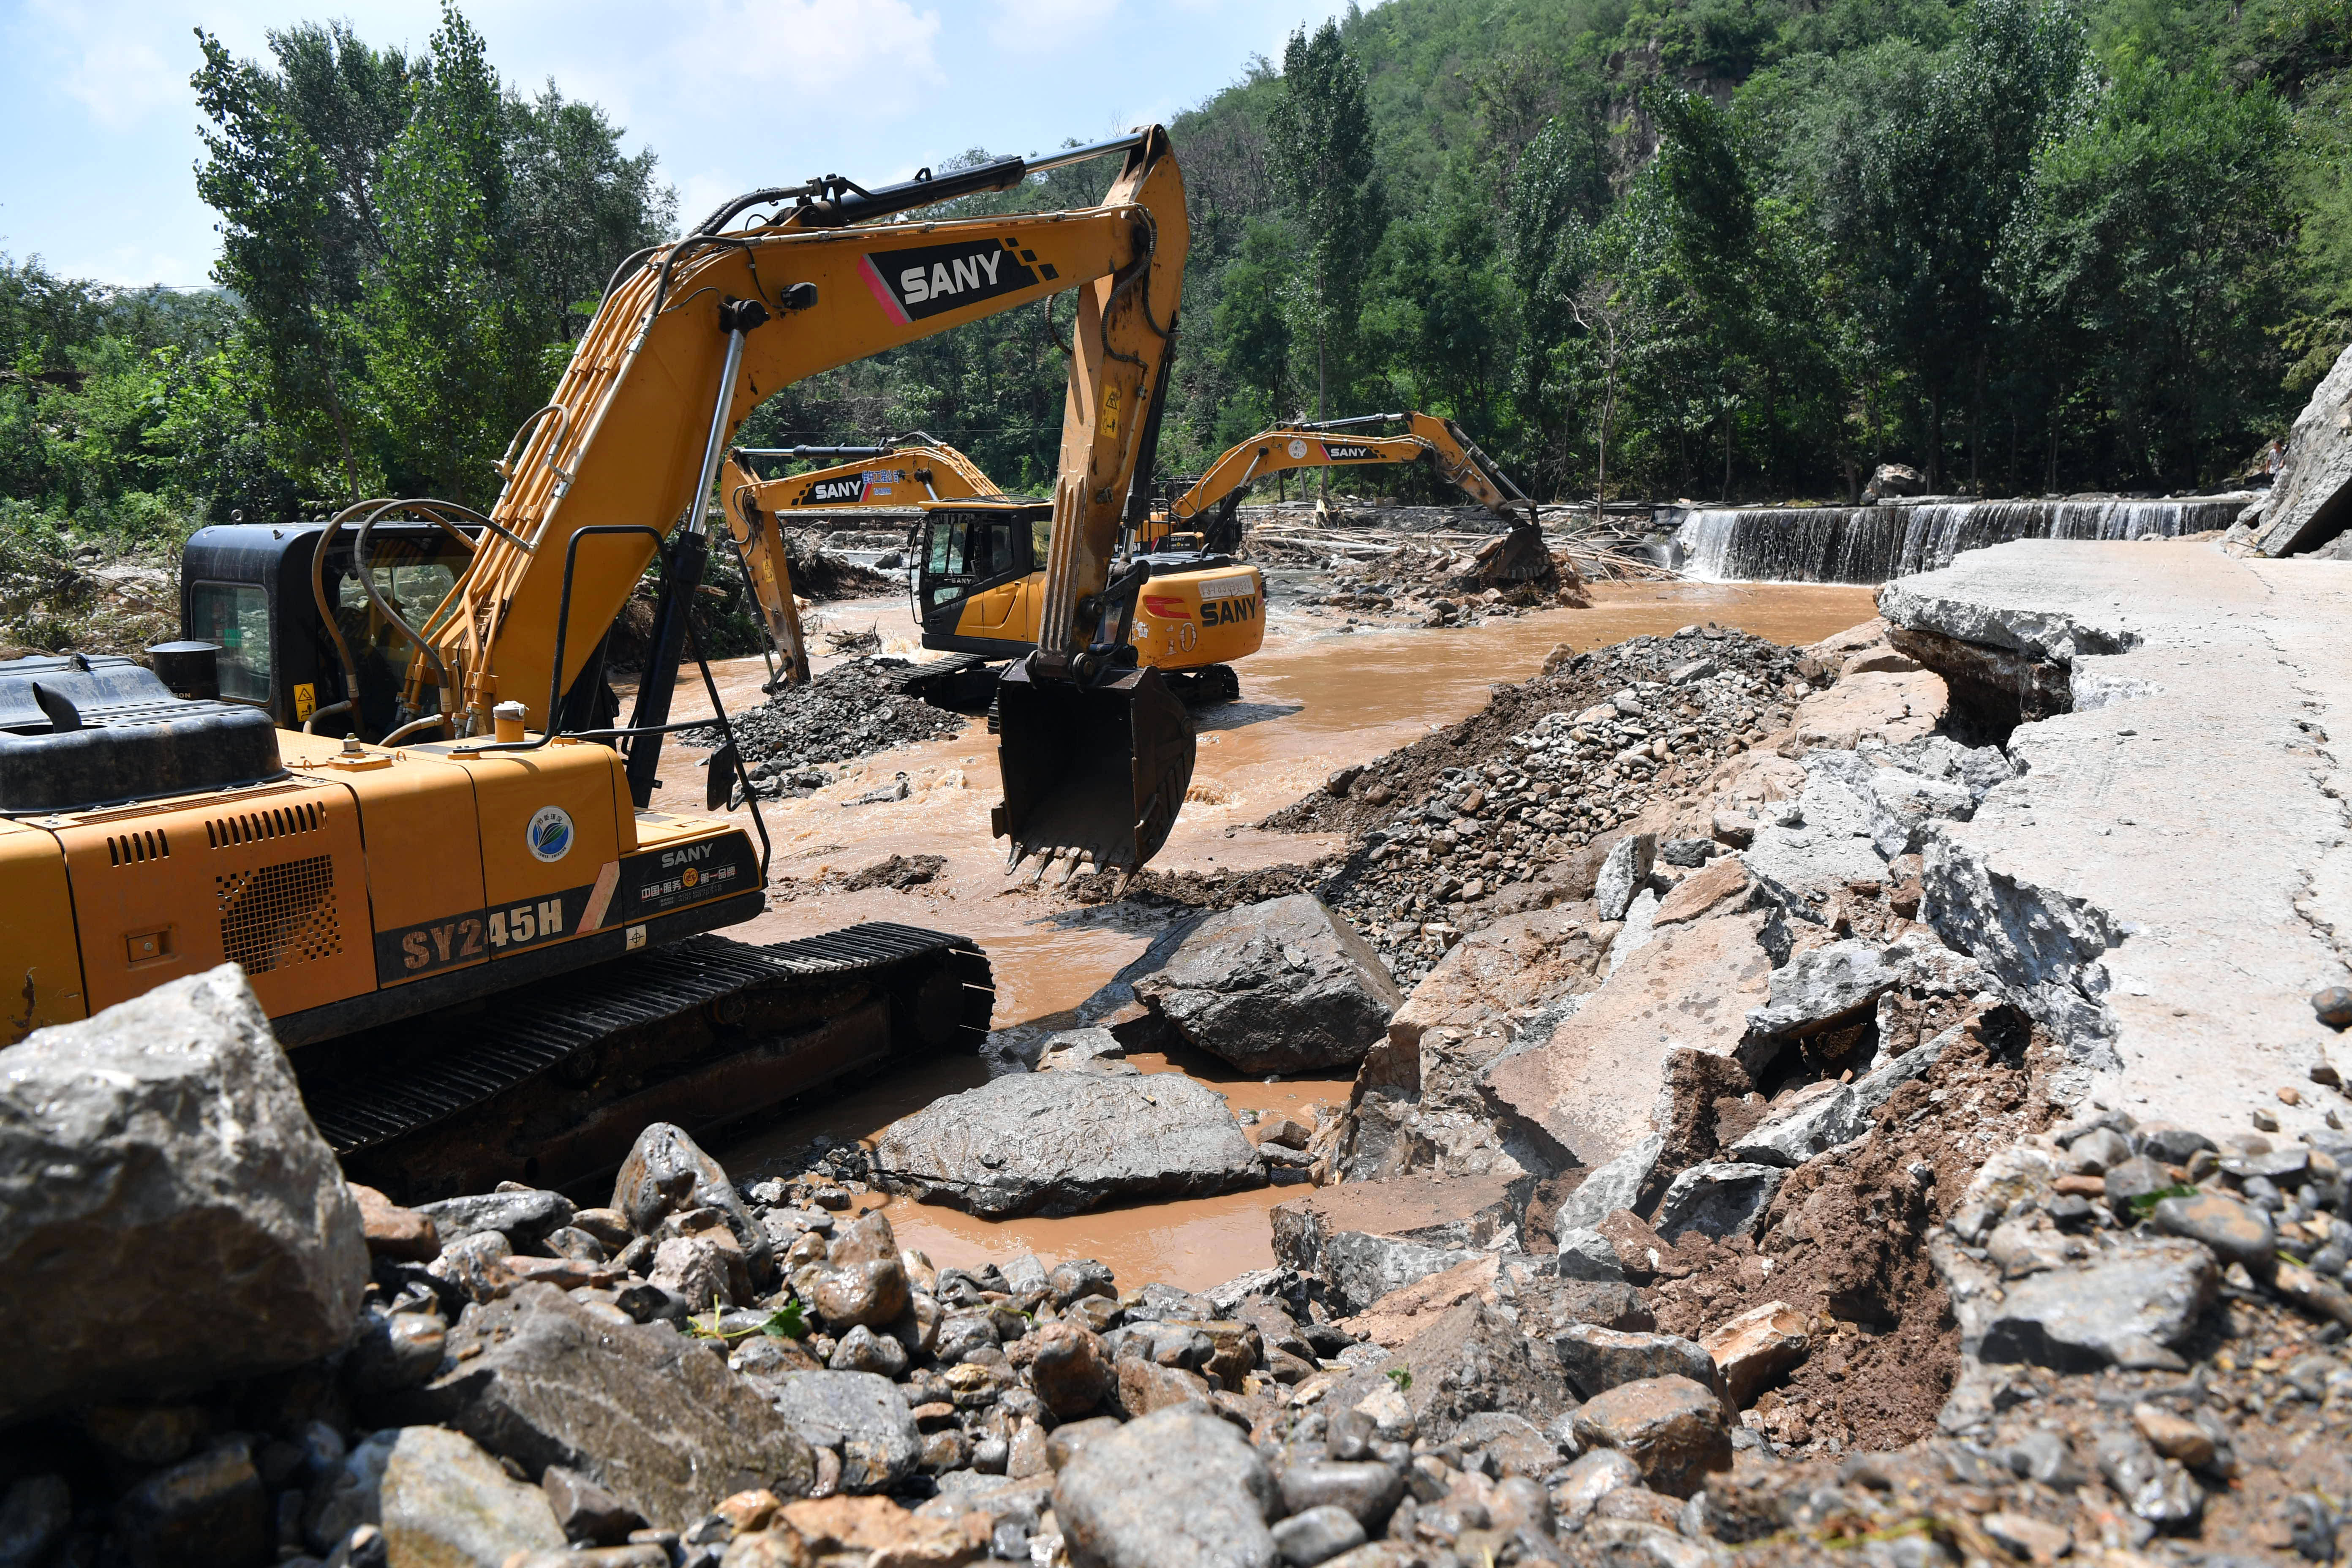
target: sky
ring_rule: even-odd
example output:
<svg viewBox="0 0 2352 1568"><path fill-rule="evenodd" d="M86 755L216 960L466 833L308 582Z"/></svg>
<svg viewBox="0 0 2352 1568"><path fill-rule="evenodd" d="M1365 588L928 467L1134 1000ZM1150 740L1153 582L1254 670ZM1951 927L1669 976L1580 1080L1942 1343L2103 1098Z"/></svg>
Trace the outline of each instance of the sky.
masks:
<svg viewBox="0 0 2352 1568"><path fill-rule="evenodd" d="M472 0L463 7L505 81L533 92L551 76L566 97L597 101L625 131L628 152L651 147L688 224L739 192L837 172L866 184L898 179L977 145L995 153L1041 152L1171 117L1240 77L1254 54L1277 58L1289 30L1343 10L1329 0L982 0L931 5L900 0ZM124 285L203 286L217 252L214 214L195 196L193 169L203 153L190 79L201 58L194 30L201 26L243 58L266 55L268 32L306 20L346 19L367 42L421 50L438 20L438 5L410 0L0 0L0 254L41 258L55 273Z"/></svg>

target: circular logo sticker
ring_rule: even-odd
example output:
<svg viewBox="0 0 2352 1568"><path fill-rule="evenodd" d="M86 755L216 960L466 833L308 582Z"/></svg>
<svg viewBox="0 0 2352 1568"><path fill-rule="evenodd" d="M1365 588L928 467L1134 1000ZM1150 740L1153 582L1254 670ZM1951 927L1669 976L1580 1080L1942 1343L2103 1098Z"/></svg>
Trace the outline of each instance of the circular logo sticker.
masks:
<svg viewBox="0 0 2352 1568"><path fill-rule="evenodd" d="M562 860L569 852L574 840L574 825L568 813L559 806L547 805L534 813L527 826L526 844L533 857L543 863Z"/></svg>
<svg viewBox="0 0 2352 1568"><path fill-rule="evenodd" d="M681 881L683 886L689 889L698 885L700 879L698 869L690 866L682 873Z"/></svg>
<svg viewBox="0 0 2352 1568"><path fill-rule="evenodd" d="M1294 438L1288 444L1288 454L1293 459L1304 458L1307 451L1307 444L1304 439Z"/></svg>

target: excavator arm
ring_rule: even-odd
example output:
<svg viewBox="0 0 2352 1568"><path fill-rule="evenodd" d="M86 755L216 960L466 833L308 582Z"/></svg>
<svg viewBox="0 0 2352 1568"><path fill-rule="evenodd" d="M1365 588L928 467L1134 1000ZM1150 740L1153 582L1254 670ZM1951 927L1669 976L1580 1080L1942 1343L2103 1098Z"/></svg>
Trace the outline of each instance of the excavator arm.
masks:
<svg viewBox="0 0 2352 1568"><path fill-rule="evenodd" d="M1453 421L1417 411L1277 426L1229 448L1169 508L1171 520L1183 522L1216 508L1209 541L1211 549L1231 550L1239 544L1235 518L1240 496L1249 484L1275 474L1303 469L1431 460L1441 477L1518 531L1538 527L1537 507ZM1358 434L1369 426L1403 425L1403 434Z"/></svg>
<svg viewBox="0 0 2352 1568"><path fill-rule="evenodd" d="M800 447L767 449L731 448L721 476L722 511L772 641L783 662L775 682L781 686L806 684L811 672L782 532L785 519L798 510L826 512L909 508L923 500L946 500L998 495L996 486L962 452L924 436L921 440L887 447ZM852 458L772 479L761 478L756 466L770 459L813 460Z"/></svg>
<svg viewBox="0 0 2352 1568"><path fill-rule="evenodd" d="M664 537L673 533L653 654L630 727L630 788L642 806L648 799L688 603L708 548L705 506L730 437L758 403L805 377L982 318L1075 289L1078 308L1034 692L1049 730L1055 710L1084 709L1089 722L1072 726L1100 742L1106 703L1126 719L1133 784L1110 803L1087 800L1108 778L1008 720L1003 744L1008 796L996 823L1015 854L1087 856L1099 868L1139 866L1163 842L1190 777L1194 738L1178 703L1172 720L1132 683L1118 692L1109 659L1133 601L1133 585L1109 583L1112 546L1165 378L1189 238L1181 182L1165 130L1158 127L1033 163L1013 157L867 192L837 177L738 197L686 236L624 264L548 404L525 422L504 466L506 482L467 572L422 627L404 696L414 712L437 708L458 739L491 732L494 707L519 702L529 726L548 730ZM869 223L981 190L1008 188L1039 169L1116 153L1124 162L1101 204L1084 210L941 221ZM760 205L776 209L741 229L726 226Z"/></svg>

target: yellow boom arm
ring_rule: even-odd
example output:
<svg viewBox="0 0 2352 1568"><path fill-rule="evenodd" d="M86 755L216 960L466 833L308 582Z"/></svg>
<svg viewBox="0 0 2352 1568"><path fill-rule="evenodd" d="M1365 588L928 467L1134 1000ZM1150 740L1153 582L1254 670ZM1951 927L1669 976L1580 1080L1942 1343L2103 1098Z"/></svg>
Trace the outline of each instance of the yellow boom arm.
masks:
<svg viewBox="0 0 2352 1568"><path fill-rule="evenodd" d="M1186 521L1241 493L1249 484L1276 474L1308 468L1340 468L1432 460L1442 477L1502 519L1516 525L1529 525L1537 519L1533 502L1449 419L1412 412L1275 427L1229 448L1169 509L1173 521ZM1394 435L1357 434L1365 426L1403 424L1406 433Z"/></svg>
<svg viewBox="0 0 2352 1568"><path fill-rule="evenodd" d="M720 480L724 517L743 563L768 632L783 662L777 679L783 685L806 684L811 671L782 534L784 521L794 513L912 508L921 500L996 497L998 489L968 457L950 446L928 441L888 447L847 448L805 447L763 451L731 449ZM846 456L858 458L775 479L761 479L754 466L763 459Z"/></svg>
<svg viewBox="0 0 2352 1568"><path fill-rule="evenodd" d="M425 688L436 687L460 735L487 733L494 703L521 701L532 728L545 728L550 690L568 689L640 577L656 547L643 533L583 539L577 552L561 670L554 669L558 606L572 542L592 526L699 527L718 450L758 403L806 376L1073 289L1081 296L1065 444L1068 530L1057 503L1057 550L1066 605L1102 588L1111 534L1135 460L1132 429L1150 392L1173 315L1186 237L1181 180L1160 128L1132 138L1120 175L1097 208L964 220L841 226L859 210L853 196L802 202L768 223L731 232L703 229L652 252L612 290L581 340L550 405L528 421L470 569L422 629L429 649L411 666L410 706L422 710ZM1106 302L1133 317L1149 299L1156 331L1107 353ZM1048 645L1072 653L1074 615L1047 626ZM1038 166L1009 159L1000 187Z"/></svg>

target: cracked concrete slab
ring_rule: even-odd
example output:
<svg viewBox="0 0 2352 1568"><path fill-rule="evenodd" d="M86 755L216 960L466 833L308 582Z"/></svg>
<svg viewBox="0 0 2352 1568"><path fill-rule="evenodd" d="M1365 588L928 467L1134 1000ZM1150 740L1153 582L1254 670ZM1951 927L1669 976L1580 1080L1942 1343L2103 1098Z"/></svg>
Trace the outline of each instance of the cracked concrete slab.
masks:
<svg viewBox="0 0 2352 1568"><path fill-rule="evenodd" d="M1994 786L1969 821L1936 823L1927 844L1926 918L2021 994L2075 1053L2074 1088L2141 1118L2246 1128L2255 1110L2275 1114L2286 1134L2318 1126L2327 1109L2352 1120L2352 1105L2307 1076L2323 1058L2352 1074L2352 1044L2316 1022L2308 996L2352 974L2352 777L2344 762L2352 731L2352 563L2235 558L2211 543L2025 541L1968 553L1947 568L1886 584L1878 601L1889 623L2068 668L2075 710L2017 727L2007 747L2022 775ZM2300 1094L2300 1107L2279 1100L2282 1087Z"/></svg>

